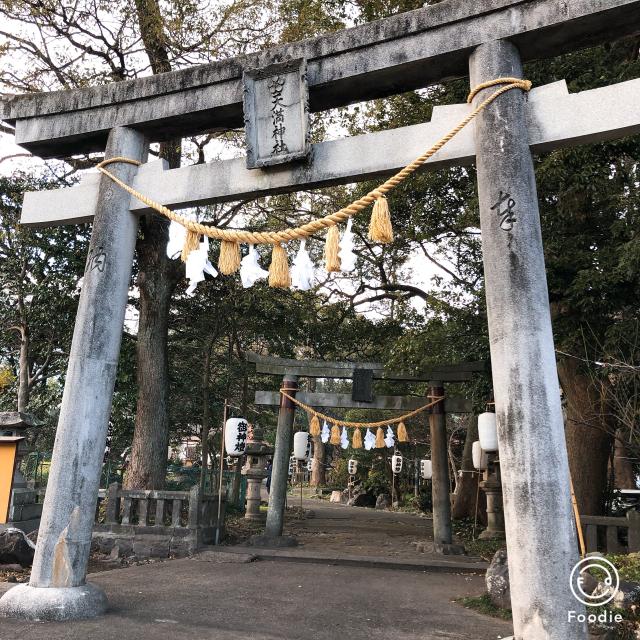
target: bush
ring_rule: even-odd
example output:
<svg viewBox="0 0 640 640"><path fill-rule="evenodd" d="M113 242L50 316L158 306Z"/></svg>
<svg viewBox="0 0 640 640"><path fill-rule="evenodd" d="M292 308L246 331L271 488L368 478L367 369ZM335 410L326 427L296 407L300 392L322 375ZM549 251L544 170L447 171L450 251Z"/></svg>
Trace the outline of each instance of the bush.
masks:
<svg viewBox="0 0 640 640"><path fill-rule="evenodd" d="M377 496L384 493L391 494L391 487L387 478L384 472L371 470L368 475L363 484L366 491Z"/></svg>

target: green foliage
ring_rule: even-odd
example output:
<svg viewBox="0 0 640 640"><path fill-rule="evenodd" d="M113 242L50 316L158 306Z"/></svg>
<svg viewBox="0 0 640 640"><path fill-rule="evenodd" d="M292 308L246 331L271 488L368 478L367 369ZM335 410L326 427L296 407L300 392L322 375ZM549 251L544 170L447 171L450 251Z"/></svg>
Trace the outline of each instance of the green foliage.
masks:
<svg viewBox="0 0 640 640"><path fill-rule="evenodd" d="M484 594L480 596L472 596L462 597L454 600L459 604L468 609L471 609L480 613L505 620L512 620L512 615L510 610L497 607L492 603L489 594Z"/></svg>

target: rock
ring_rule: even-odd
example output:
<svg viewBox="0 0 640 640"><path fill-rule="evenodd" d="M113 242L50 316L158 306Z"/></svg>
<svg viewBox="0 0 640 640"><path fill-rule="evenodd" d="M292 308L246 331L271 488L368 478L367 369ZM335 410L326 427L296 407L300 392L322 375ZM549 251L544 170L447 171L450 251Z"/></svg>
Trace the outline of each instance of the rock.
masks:
<svg viewBox="0 0 640 640"><path fill-rule="evenodd" d="M337 490L331 491L330 502L335 503L340 503L342 499L342 492Z"/></svg>
<svg viewBox="0 0 640 640"><path fill-rule="evenodd" d="M377 509L389 509L391 505L391 496L385 493L377 496L375 507Z"/></svg>
<svg viewBox="0 0 640 640"><path fill-rule="evenodd" d="M36 529L27 534L27 537L34 545L37 544L37 541L39 529Z"/></svg>
<svg viewBox="0 0 640 640"><path fill-rule="evenodd" d="M508 563L507 553L506 549L501 549L496 552L487 570L485 579L489 596L494 606L504 609L511 609Z"/></svg>
<svg viewBox="0 0 640 640"><path fill-rule="evenodd" d="M24 568L31 566L34 556L35 546L19 528L8 527L0 531L0 564L18 564Z"/></svg>
<svg viewBox="0 0 640 640"><path fill-rule="evenodd" d="M640 583L625 581L621 580L613 598L610 602L609 606L625 610L629 609L633 606L640 604ZM605 598L611 595L614 587L601 582L599 582L592 594L592 598Z"/></svg>
<svg viewBox="0 0 640 640"><path fill-rule="evenodd" d="M350 506L363 507L375 507L376 503L376 498L371 494L364 492L354 495L346 504Z"/></svg>

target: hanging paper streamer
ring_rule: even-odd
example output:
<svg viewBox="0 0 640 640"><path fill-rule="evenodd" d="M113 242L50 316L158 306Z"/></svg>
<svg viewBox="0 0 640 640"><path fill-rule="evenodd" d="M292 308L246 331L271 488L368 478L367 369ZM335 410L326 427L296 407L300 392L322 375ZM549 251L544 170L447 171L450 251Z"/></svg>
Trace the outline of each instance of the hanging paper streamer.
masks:
<svg viewBox="0 0 640 640"><path fill-rule="evenodd" d="M198 283L205 279L205 272L215 278L218 273L208 260L209 242L207 237L204 237L198 249L190 252L187 258L185 268L186 276L189 281L189 285L186 291L186 295L193 295Z"/></svg>
<svg viewBox="0 0 640 640"><path fill-rule="evenodd" d="M321 439L322 443L326 444L329 441L330 437L330 429L326 421L324 421L323 424L321 434Z"/></svg>
<svg viewBox="0 0 640 640"><path fill-rule="evenodd" d="M168 259L176 259L180 257L186 237L187 231L185 227L177 223L172 221L169 227L169 239L166 250Z"/></svg>
<svg viewBox="0 0 640 640"><path fill-rule="evenodd" d="M248 254L241 260L240 269L240 275L243 287L248 288L254 285L257 280L268 278L269 272L261 267L258 261L258 255L254 245L250 244Z"/></svg>
<svg viewBox="0 0 640 640"><path fill-rule="evenodd" d="M313 264L306 248L306 241L302 240L298 251L294 259L291 271L291 275L292 287L301 290L308 290L312 288L314 279L315 271Z"/></svg>
<svg viewBox="0 0 640 640"><path fill-rule="evenodd" d="M347 430L344 426L341 433L340 441L340 445L342 449L344 449L348 448L349 444L349 440Z"/></svg>
<svg viewBox="0 0 640 640"><path fill-rule="evenodd" d="M343 272L350 272L355 269L357 256L353 251L354 247L354 243L352 230L352 219L349 218L346 229L340 241L340 249L339 253L340 261L340 270Z"/></svg>
<svg viewBox="0 0 640 640"><path fill-rule="evenodd" d="M387 428L386 435L384 439L385 444L387 448L391 448L394 447L395 437L394 438L394 433L391 427L389 425Z"/></svg>
<svg viewBox="0 0 640 640"><path fill-rule="evenodd" d="M375 444L375 437L374 435L368 427L364 438L364 448L368 451L374 448Z"/></svg>

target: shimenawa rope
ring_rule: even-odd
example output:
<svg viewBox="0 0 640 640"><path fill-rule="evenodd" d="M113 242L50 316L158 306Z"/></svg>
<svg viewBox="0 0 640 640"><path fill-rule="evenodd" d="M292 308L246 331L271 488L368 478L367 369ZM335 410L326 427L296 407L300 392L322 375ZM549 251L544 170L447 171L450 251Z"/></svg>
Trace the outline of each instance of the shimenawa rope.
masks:
<svg viewBox="0 0 640 640"><path fill-rule="evenodd" d="M449 141L483 110L501 95L515 88L529 91L531 87L530 81L512 77L496 78L478 85L471 91L467 99L468 104L482 90L500 84L504 85L484 100L467 115L459 124L441 138L428 150L369 193L336 212L297 227L274 232L270 231L256 232L244 230L224 229L199 223L175 212L134 189L104 168L109 164L121 162L137 165L142 163L120 156L106 159L95 167L126 191L148 206L169 219L180 224L190 231L217 240L255 244L279 244L306 238L316 232L336 225L345 221L366 207L378 200L412 174Z"/></svg>
<svg viewBox="0 0 640 640"><path fill-rule="evenodd" d="M280 389L281 396L282 395L307 412L335 425L339 427L360 428L374 428L392 424L400 423L434 406L444 399L444 397L437 397L429 403L401 416L381 421L373 422L362 422L346 421L326 415L318 411L289 394L286 389Z"/></svg>

